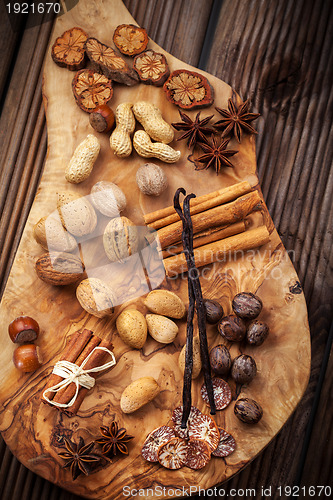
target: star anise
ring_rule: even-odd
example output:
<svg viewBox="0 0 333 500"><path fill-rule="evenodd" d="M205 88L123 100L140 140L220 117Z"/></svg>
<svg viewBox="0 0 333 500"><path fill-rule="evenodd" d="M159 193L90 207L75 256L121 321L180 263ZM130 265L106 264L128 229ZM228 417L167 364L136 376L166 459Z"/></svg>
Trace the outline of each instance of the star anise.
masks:
<svg viewBox="0 0 333 500"><path fill-rule="evenodd" d="M100 461L101 457L91 452L94 446L94 442L85 445L82 437L79 438L79 443L77 444L64 437L64 441L66 450L63 453L59 453L59 457L67 461L66 462L63 467L65 468L70 467L73 481L82 473L88 476L91 471L89 464Z"/></svg>
<svg viewBox="0 0 333 500"><path fill-rule="evenodd" d="M213 167L218 175L222 166L233 167L233 164L227 158L235 155L238 151L234 150L230 150L226 149L230 139L222 140L219 144L216 137L212 134L211 142L207 143L198 143L198 144L204 152L205 154L195 159L191 159L191 155L188 159L194 163L196 167L196 170L200 170L207 169ZM201 163L204 165L199 165Z"/></svg>
<svg viewBox="0 0 333 500"><path fill-rule="evenodd" d="M118 428L117 422L113 421L109 427L105 426L101 426L100 431L103 437L96 440L96 443L103 445L102 453L106 455L116 455L118 451L123 454L128 455L128 449L126 443L133 439L133 436L127 435L125 428Z"/></svg>
<svg viewBox="0 0 333 500"><path fill-rule="evenodd" d="M189 148L193 147L199 142L207 142L206 134L213 134L214 130L211 128L206 126L213 116L212 115L200 120L200 112L198 112L196 116L194 121L186 114L179 110L180 117L183 122L172 123L172 126L178 131L183 130L185 131L181 136L177 138L177 141L184 139L188 139L187 144Z"/></svg>
<svg viewBox="0 0 333 500"><path fill-rule="evenodd" d="M228 103L228 110L216 107L216 110L221 114L223 118L215 123L213 126L219 130L223 130L222 137L224 137L233 134L239 143L241 142L242 134L242 130L250 134L257 134L257 132L249 123L257 119L261 114L250 113L248 112L250 103L248 99L237 107L233 100L229 98Z"/></svg>

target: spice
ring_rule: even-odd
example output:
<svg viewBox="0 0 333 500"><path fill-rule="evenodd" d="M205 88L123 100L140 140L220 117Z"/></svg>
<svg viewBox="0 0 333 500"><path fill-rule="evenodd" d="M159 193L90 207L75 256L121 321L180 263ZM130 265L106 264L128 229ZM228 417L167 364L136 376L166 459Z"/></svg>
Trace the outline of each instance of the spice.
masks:
<svg viewBox="0 0 333 500"><path fill-rule="evenodd" d="M205 299L204 302L206 313L206 319L209 324L215 324L222 318L223 314L224 313L223 308L220 303L214 300L209 299Z"/></svg>
<svg viewBox="0 0 333 500"><path fill-rule="evenodd" d="M85 66L85 50L84 45L88 37L88 35L80 28L74 27L64 32L59 38L58 36L51 50L51 55L54 62L61 67L64 67L73 71L77 71Z"/></svg>
<svg viewBox="0 0 333 500"><path fill-rule="evenodd" d="M159 447L169 441L171 438L176 437L175 430L168 426L164 425L155 429L149 433L143 445L141 450L141 454L146 461L154 462L158 462L158 456L157 454Z"/></svg>
<svg viewBox="0 0 333 500"><path fill-rule="evenodd" d="M102 451L103 455L113 456L117 455L118 451L122 454L127 455L128 453L127 443L134 438L134 436L128 435L125 428L118 428L118 425L116 421L113 421L109 427L105 426L101 426L100 431L103 437L96 439L95 442L103 446Z"/></svg>
<svg viewBox="0 0 333 500"><path fill-rule="evenodd" d="M233 165L228 158L238 153L238 151L234 150L230 150L226 149L229 142L229 140L221 140L219 143L217 139L213 134L211 137L211 141L197 143L204 152L205 153L194 160L193 155L188 156L188 160L195 164L196 170L206 170L211 167L214 168L217 174L220 172L222 166L233 167Z"/></svg>
<svg viewBox="0 0 333 500"><path fill-rule="evenodd" d="M220 440L218 445L216 449L212 452L212 455L218 457L225 457L230 455L236 448L236 444L235 440L232 435L226 432L223 428L219 427L220 436Z"/></svg>
<svg viewBox="0 0 333 500"><path fill-rule="evenodd" d="M172 123L172 126L178 131L185 131L181 136L177 138L177 141L187 139L187 144L189 148L195 147L198 142L207 142L206 135L215 133L212 128L206 126L209 122L213 116L213 114L200 120L200 112L198 112L194 120L194 121L186 114L179 110L180 117L183 122Z"/></svg>
<svg viewBox="0 0 333 500"><path fill-rule="evenodd" d="M229 372L232 363L230 353L227 347L221 344L212 348L210 352L210 359L211 367L214 373L221 376L225 375Z"/></svg>
<svg viewBox="0 0 333 500"><path fill-rule="evenodd" d="M262 302L260 298L252 293L243 292L238 294L234 297L232 303L232 307L236 315L244 319L255 319L260 313L262 309Z"/></svg>
<svg viewBox="0 0 333 500"><path fill-rule="evenodd" d="M64 437L65 449L67 450L57 455L61 458L67 461L63 466L65 468L70 468L73 481L82 473L88 476L91 472L91 465L101 460L100 456L92 452L94 446L94 442L85 445L82 437L79 438L79 443L77 444L68 439Z"/></svg>
<svg viewBox="0 0 333 500"><path fill-rule="evenodd" d="M98 106L105 104L113 97L113 90L111 80L105 76L91 70L79 70L76 74L73 80L72 85L73 94L77 104L82 110L90 113L95 110Z"/></svg>
<svg viewBox="0 0 333 500"><path fill-rule="evenodd" d="M133 56L140 53L146 49L149 39L146 30L132 24L123 24L116 27L113 37L113 41L117 48L125 55L129 56Z"/></svg>
<svg viewBox="0 0 333 500"><path fill-rule="evenodd" d="M259 346L264 342L267 337L269 332L269 328L267 324L263 322L256 320L254 320L248 325L246 335L246 339L248 343L252 345Z"/></svg>
<svg viewBox="0 0 333 500"><path fill-rule="evenodd" d="M234 414L243 422L249 424L254 424L258 423L261 419L263 415L263 410L258 402L250 398L241 398L236 401L234 408Z"/></svg>
<svg viewBox="0 0 333 500"><path fill-rule="evenodd" d="M214 99L214 92L207 78L201 74L194 72L180 69L172 72L164 84L163 89L166 94L167 99L172 103L184 109L191 109L207 107L213 103Z"/></svg>
<svg viewBox="0 0 333 500"><path fill-rule="evenodd" d="M221 410L225 408L230 404L232 397L231 389L227 382L220 378L216 377L212 379L212 383L214 394L214 398L216 410ZM206 385L204 383L201 388L201 396L208 406L210 406L210 400Z"/></svg>
<svg viewBox="0 0 333 500"><path fill-rule="evenodd" d="M257 119L261 114L249 113L249 108L250 104L249 99L237 106L233 99L228 99L228 110L216 107L216 110L221 114L223 118L215 123L213 126L219 130L223 130L222 137L233 135L240 144L242 137L242 130L250 134L257 134L257 132L249 123Z"/></svg>
<svg viewBox="0 0 333 500"><path fill-rule="evenodd" d="M137 55L134 59L133 66L135 70L138 74L140 81L147 84L151 84L157 86L162 86L165 81L169 76L170 72L165 56L152 50L147 50Z"/></svg>
<svg viewBox="0 0 333 500"><path fill-rule="evenodd" d="M255 361L251 356L244 354L238 356L234 359L231 371L231 375L234 380L239 384L248 384L253 380L257 373L257 369Z"/></svg>
<svg viewBox="0 0 333 500"><path fill-rule="evenodd" d="M246 324L242 319L237 316L233 315L228 315L221 319L218 325L218 331L222 337L231 342L236 342L241 341L245 337L246 331Z"/></svg>

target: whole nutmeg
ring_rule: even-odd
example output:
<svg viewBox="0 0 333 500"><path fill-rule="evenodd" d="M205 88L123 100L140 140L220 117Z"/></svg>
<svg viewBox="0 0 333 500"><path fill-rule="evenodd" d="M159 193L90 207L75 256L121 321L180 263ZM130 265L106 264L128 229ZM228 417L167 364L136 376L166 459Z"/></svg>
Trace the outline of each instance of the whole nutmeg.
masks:
<svg viewBox="0 0 333 500"><path fill-rule="evenodd" d="M100 133L107 132L114 128L115 122L115 117L113 112L111 108L106 104L104 104L99 106L90 113L89 118L89 122L93 129Z"/></svg>
<svg viewBox="0 0 333 500"><path fill-rule="evenodd" d="M13 343L18 343L31 342L37 339L39 332L39 326L37 322L32 318L28 316L20 316L15 319L9 324L8 331L10 337Z"/></svg>
<svg viewBox="0 0 333 500"><path fill-rule="evenodd" d="M232 302L232 308L236 315L244 319L255 319L260 313L262 309L262 303L261 299L257 296L251 293L242 292L242 293L237 294L234 298Z"/></svg>
<svg viewBox="0 0 333 500"><path fill-rule="evenodd" d="M168 182L167 177L163 169L159 166L155 164L151 163L146 163L140 167L137 171L136 176L136 181L139 188L142 193L146 195L153 196L158 196L163 193L168 186Z"/></svg>
<svg viewBox="0 0 333 500"><path fill-rule="evenodd" d="M267 337L269 332L269 328L267 324L263 322L256 320L254 320L249 324L247 328L246 339L248 343L252 345L259 346L264 342Z"/></svg>
<svg viewBox="0 0 333 500"><path fill-rule="evenodd" d="M259 403L254 400L250 398L241 398L236 401L234 408L234 414L243 422L249 424L254 424L258 423L261 419L263 415L263 410Z"/></svg>
<svg viewBox="0 0 333 500"><path fill-rule="evenodd" d="M127 217L116 217L109 222L104 230L103 239L103 243L106 254L110 261L114 262L123 260L137 252L139 244L139 238L138 229Z"/></svg>
<svg viewBox="0 0 333 500"><path fill-rule="evenodd" d="M16 368L20 371L26 373L33 372L37 370L42 364L39 355L39 348L34 344L22 344L15 349L13 356L13 362Z"/></svg>
<svg viewBox="0 0 333 500"><path fill-rule="evenodd" d="M224 313L223 308L217 301L208 299L204 299L204 303L206 314L206 319L209 324L216 324L222 317Z"/></svg>
<svg viewBox="0 0 333 500"><path fill-rule="evenodd" d="M257 371L255 360L251 356L243 354L236 357L233 362L232 366L231 373L232 378L237 382L235 383L243 384L247 384L251 382L256 375Z"/></svg>
<svg viewBox="0 0 333 500"><path fill-rule="evenodd" d="M229 371L232 363L230 353L227 347L221 344L216 346L211 349L210 354L210 362L211 368L215 374L220 375L226 375Z"/></svg>
<svg viewBox="0 0 333 500"><path fill-rule="evenodd" d="M221 336L227 340L231 342L235 342L240 341L245 337L246 331L246 324L242 319L237 316L233 315L223 317L218 324L218 330Z"/></svg>
<svg viewBox="0 0 333 500"><path fill-rule="evenodd" d="M117 217L126 207L127 201L125 195L121 189L115 184L111 182L105 181L99 181L92 187L90 197L92 203L97 210L104 215L108 217Z"/></svg>

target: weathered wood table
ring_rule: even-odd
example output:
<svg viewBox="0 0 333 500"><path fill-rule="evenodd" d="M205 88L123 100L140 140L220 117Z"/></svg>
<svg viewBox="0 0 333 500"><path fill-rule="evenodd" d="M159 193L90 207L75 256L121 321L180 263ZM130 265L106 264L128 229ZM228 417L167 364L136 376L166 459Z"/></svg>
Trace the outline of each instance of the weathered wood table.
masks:
<svg viewBox="0 0 333 500"><path fill-rule="evenodd" d="M331 241L332 219L332 79L333 4L327 0L283 0L276 2L269 0L188 0L126 0L125 5L138 23L147 29L150 37L166 50L181 60L205 70L228 83L244 98L251 98L254 110L263 116L258 120L257 155L259 176L264 196L275 225L298 273L308 306L312 343L312 369L308 388L296 411L279 434L259 456L241 472L222 486L227 497L265 498L262 488L271 488L271 498L286 498L291 495L289 487L301 487L300 497L319 496L319 489L314 491L308 488L332 485L332 444L330 387L332 378L331 331L332 308ZM31 16L17 21L14 31L1 4L0 42L2 47L0 63L0 83L1 99L0 140L2 156L0 183L0 249L1 292L3 292L44 164L47 144L47 134L41 92L42 67L46 49L52 34L53 19L33 27ZM40 478L23 467L11 454L2 440L0 446L0 498L4 500L69 499L79 498ZM77 2L63 2L68 6Z"/></svg>

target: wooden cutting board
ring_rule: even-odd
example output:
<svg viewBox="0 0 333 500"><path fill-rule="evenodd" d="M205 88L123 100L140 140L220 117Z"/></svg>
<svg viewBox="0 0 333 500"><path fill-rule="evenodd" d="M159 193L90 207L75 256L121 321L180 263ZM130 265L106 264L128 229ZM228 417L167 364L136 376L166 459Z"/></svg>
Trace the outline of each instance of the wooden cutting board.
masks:
<svg viewBox="0 0 333 500"><path fill-rule="evenodd" d="M84 312L76 300L74 286L52 287L40 281L34 272L34 261L43 252L32 236L33 225L41 217L55 210L57 192L72 190L86 196L97 181L106 180L117 183L126 193L128 204L125 215L138 225L143 224L143 214L171 204L174 192L180 186L199 195L246 179L260 191L256 172L255 137L246 136L240 146L232 142L229 147L240 151L233 159L234 169L227 168L218 176L212 171L197 172L186 159L188 154L184 141L171 144L182 152L181 160L171 165L163 165L169 179L169 189L155 200L139 193L135 181L136 169L146 161L134 153L127 159L117 159L110 150L108 137L100 134L101 152L89 179L78 186L69 185L64 178L64 170L76 146L92 131L87 115L76 106L70 86L74 74L53 64L49 49L45 62L43 90L48 130L48 155L42 179L27 222L0 308L0 336L2 344L0 355L0 431L12 451L23 464L34 472L79 495L89 498L123 498L123 489L165 487L162 497L176 496L175 489L208 488L224 481L240 470L262 450L283 426L302 397L308 381L310 366L310 342L306 306L296 273L265 207L263 216L270 232L270 243L248 257L213 266L202 281L204 297L219 299L227 315L231 310L231 298L240 291L257 292L265 305L260 317L270 325L270 335L263 345L257 348L231 345L232 358L244 350L255 358L259 374L241 394L258 400L265 411L259 425L251 426L239 422L233 414L233 403L225 410L216 414L216 422L232 434L237 442L237 450L225 459L213 458L202 471L194 471L187 468L171 471L144 461L139 454L145 435L156 427L169 422L173 408L181 404L182 376L177 364L179 352L185 341L186 324L179 320L179 334L174 343L166 346L149 339L141 351L135 351L125 346L116 333L114 320L98 319ZM101 336L112 335L117 365L101 377L93 391L87 396L77 416L71 419L60 415L56 410L40 403L40 395L54 363L71 333L86 326ZM97 437L100 425L108 425L114 417L134 437L128 456L114 459L112 464L87 477L81 475L74 483L68 470L62 469L63 461L58 458L55 443L59 435L69 434L76 441L80 435L89 442ZM69 28L79 26L91 36L111 45L113 30L120 23L135 23L120 0L81 0L74 8L57 20L51 42ZM19 374L11 362L14 346L8 338L7 327L11 320L22 314L34 317L42 327L38 343L45 359L42 368L30 375ZM151 403L131 415L123 415L119 407L120 394L130 382L143 375L153 375L162 387L161 394ZM168 123L179 121L178 109L166 101L162 89L140 84L130 88L116 84L111 104L113 110L120 102L146 100L158 105ZM215 91L215 105L201 112L203 117L215 112L214 106L225 108L232 91L226 83L206 74ZM163 281L163 287L176 291L187 302L186 279ZM208 413L200 397L201 376L193 384L193 404ZM165 53L171 69L193 68ZM221 342L215 327L208 326L209 347ZM134 302L140 310L145 311L141 297ZM151 40L148 47L165 52Z"/></svg>

